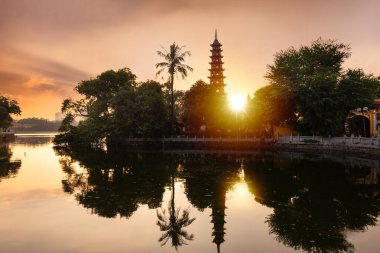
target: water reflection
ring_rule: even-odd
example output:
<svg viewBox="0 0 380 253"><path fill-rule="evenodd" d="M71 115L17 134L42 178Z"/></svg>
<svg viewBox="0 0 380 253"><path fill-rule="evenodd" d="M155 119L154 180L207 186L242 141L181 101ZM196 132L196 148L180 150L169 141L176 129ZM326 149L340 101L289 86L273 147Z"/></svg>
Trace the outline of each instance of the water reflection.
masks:
<svg viewBox="0 0 380 253"><path fill-rule="evenodd" d="M64 191L74 195L78 202L93 213L103 217L113 218L117 216L128 218L143 204L157 211L157 224L162 232L159 242L163 245L170 240L175 249L193 240L194 235L186 230L194 222L195 217L191 218L189 209L175 206L175 187L177 181L183 184L185 194L191 205L201 211L211 208L212 240L219 253L225 240L226 228L226 194L243 182L253 195L244 195L274 210L266 218L269 232L281 243L292 248L309 252L354 252L354 245L347 240L347 231L364 231L370 226L375 226L380 210L379 186L377 180L379 169L377 160L370 168L362 161L356 162L347 158L340 161L318 157L296 157L285 155L262 154L246 155L216 154L197 154L127 153L93 150L89 151L57 150L61 157L61 165L65 175L62 184ZM165 189L171 189L171 196L167 209L161 209Z"/></svg>
<svg viewBox="0 0 380 253"><path fill-rule="evenodd" d="M180 214L181 208L175 208L175 176L179 176L179 175L183 170L181 164L177 168L176 173L171 175L171 198L169 202L167 214L165 209L161 209L160 213L157 209L157 217L158 219L157 224L159 227L161 232L163 232L159 240L159 241L163 247L169 240L171 240L171 244L178 252L178 247L185 245L187 245L187 242L193 240L194 236L193 234L189 234L184 228L192 224L195 218L190 218L190 214L189 208L182 211L182 214Z"/></svg>
<svg viewBox="0 0 380 253"><path fill-rule="evenodd" d="M74 194L78 202L85 207L90 209L94 213L103 217L112 218L119 216L128 218L138 209L139 205L147 204L149 208L154 209L160 207L165 187L169 182L169 168L162 157L156 154L149 154L145 155L135 154L131 155L125 154L108 154L103 151L93 150L90 152L73 152L70 150L58 150L59 154L64 156L61 159L62 168L66 175L62 182L63 190L68 193Z"/></svg>
<svg viewBox="0 0 380 253"><path fill-rule="evenodd" d="M53 135L35 135L29 134L31 135L17 135L15 142L18 145L24 145L30 147L41 147L51 143L54 137Z"/></svg>
<svg viewBox="0 0 380 253"><path fill-rule="evenodd" d="M375 181L373 185L357 183L357 179L371 173L369 168L347 168L343 164L329 161L287 160L276 159L272 157L261 157L250 162L249 167L245 172L252 192L256 196L256 200L265 205L273 208L273 213L266 218L271 234L275 235L278 241L288 246L308 252L354 252L354 247L346 238L347 231L364 231L368 226L375 225L380 211L380 203L378 193L379 187Z"/></svg>
<svg viewBox="0 0 380 253"><path fill-rule="evenodd" d="M21 160L12 160L12 153L8 145L6 144L0 144L0 183L3 179L16 177L17 174L21 166Z"/></svg>
<svg viewBox="0 0 380 253"><path fill-rule="evenodd" d="M235 183L238 179L239 171L239 167L236 166L236 159L228 155L216 155L208 154L198 155L194 154L183 157L184 161L184 176L186 180L185 192L191 204L201 210L208 208L212 208L211 221L213 225L212 235L213 241L217 247L217 251L220 252L220 245L224 242L225 228L226 193Z"/></svg>

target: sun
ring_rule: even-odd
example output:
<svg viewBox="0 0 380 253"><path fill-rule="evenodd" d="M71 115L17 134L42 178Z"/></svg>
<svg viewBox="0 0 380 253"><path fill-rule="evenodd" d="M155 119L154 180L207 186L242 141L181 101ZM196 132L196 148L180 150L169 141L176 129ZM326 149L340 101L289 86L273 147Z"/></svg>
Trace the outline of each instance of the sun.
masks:
<svg viewBox="0 0 380 253"><path fill-rule="evenodd" d="M244 96L240 94L234 94L230 96L229 101L230 106L232 110L236 112L243 111L245 108L246 104L246 100Z"/></svg>

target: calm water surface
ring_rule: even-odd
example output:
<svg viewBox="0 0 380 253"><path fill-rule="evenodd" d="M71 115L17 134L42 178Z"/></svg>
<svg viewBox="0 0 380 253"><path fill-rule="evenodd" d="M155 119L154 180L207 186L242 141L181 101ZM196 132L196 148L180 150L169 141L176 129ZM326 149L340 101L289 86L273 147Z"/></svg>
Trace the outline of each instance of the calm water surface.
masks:
<svg viewBox="0 0 380 253"><path fill-rule="evenodd" d="M311 157L299 154L265 154L173 152L169 153L135 152L108 152L84 150L54 150L51 136L22 135L14 143L0 146L0 252L176 252L241 252L380 252L380 231L377 220L380 210L379 162L348 157L344 158L315 156Z"/></svg>

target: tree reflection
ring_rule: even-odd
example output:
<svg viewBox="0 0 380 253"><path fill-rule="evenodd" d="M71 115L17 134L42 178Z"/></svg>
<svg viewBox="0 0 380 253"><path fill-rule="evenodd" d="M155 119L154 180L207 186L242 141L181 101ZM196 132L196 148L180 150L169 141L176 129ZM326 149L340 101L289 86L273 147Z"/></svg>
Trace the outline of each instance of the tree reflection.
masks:
<svg viewBox="0 0 380 253"><path fill-rule="evenodd" d="M157 224L160 228L163 233L159 239L162 247L171 239L171 244L178 252L178 247L183 245L187 245L187 241L193 240L194 236L183 229L193 223L196 218L190 218L189 213L189 209L182 210L182 216L180 213L180 208L175 208L175 183L174 175L171 176L171 198L169 202L168 209L168 217L165 209L161 209L161 214L157 209L157 217L158 219Z"/></svg>
<svg viewBox="0 0 380 253"><path fill-rule="evenodd" d="M125 153L98 151L84 151L60 150L61 162L65 177L62 184L64 191L74 195L79 203L102 217L129 217L143 204L154 210L161 207L165 187L170 187L171 195L167 209L157 210L157 224L162 232L159 242L163 245L170 241L175 250L193 239L193 235L185 230L195 219L190 217L189 209L179 209L175 202L176 193L175 188L175 180L183 180L186 195L190 203L201 211L207 208L211 208L212 236L218 252L225 239L226 207L226 194L239 179L240 158L244 158L244 165L245 180L256 201L273 209L272 213L265 218L270 232L280 242L289 247L309 252L354 252L354 246L346 237L348 231L363 231L376 224L380 209L380 188L377 182L378 171L369 167L352 167L330 160L292 159L282 156L261 154L242 156L215 154L189 154L183 153L178 155L157 153Z"/></svg>
<svg viewBox="0 0 380 253"><path fill-rule="evenodd" d="M0 181L3 179L8 178L12 178L16 176L21 166L21 160L12 160L12 153L8 145L1 145L0 148Z"/></svg>
<svg viewBox="0 0 380 253"><path fill-rule="evenodd" d="M364 231L369 225L375 225L380 211L380 200L376 193L379 189L378 185L354 184L356 177L350 172L356 168L347 168L341 164L328 161L282 160L271 157L259 157L250 164L250 168L245 171L249 187L259 202L274 208L273 214L269 215L266 221L270 229L270 233L275 234L277 240L288 246L308 252L354 252L354 247L346 238L346 232L350 230L355 231ZM364 167L359 170L365 171Z"/></svg>
<svg viewBox="0 0 380 253"><path fill-rule="evenodd" d="M56 150L62 156L61 161L62 169L65 173L65 177L62 181L63 190L68 193L75 195L77 201L85 207L90 209L93 213L103 217L113 218L118 215L128 218L137 210L140 205L146 204L149 208L154 209L161 205L164 189L169 177L165 167L165 161L163 157L156 154L124 153L109 153L99 150L84 151L62 150Z"/></svg>
<svg viewBox="0 0 380 253"><path fill-rule="evenodd" d="M204 155L190 155L186 157L184 168L184 176L186 180L186 187L185 191L190 202L199 209L211 208L211 221L213 224L213 232L212 230L213 242L217 247L217 252L220 252L220 245L224 242L225 228L226 193L234 184L237 181L239 172L239 167L235 157L227 155L215 155L208 154Z"/></svg>
<svg viewBox="0 0 380 253"><path fill-rule="evenodd" d="M54 136L42 136L44 135L39 136L33 135L34 136L22 135L18 135L15 141L18 145L23 145L29 147L41 147L51 143L54 138Z"/></svg>

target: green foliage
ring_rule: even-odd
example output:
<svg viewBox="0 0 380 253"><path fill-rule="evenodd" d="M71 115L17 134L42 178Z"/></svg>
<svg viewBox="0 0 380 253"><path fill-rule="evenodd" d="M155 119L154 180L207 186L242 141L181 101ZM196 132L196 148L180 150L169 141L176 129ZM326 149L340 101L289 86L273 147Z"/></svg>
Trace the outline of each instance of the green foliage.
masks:
<svg viewBox="0 0 380 253"><path fill-rule="evenodd" d="M176 132L177 132L179 127L181 123L181 115L183 114L184 106L184 100L185 92L181 90L175 90L173 91L174 101L174 115L175 123L174 121ZM164 94L164 98L167 112L167 122L169 125L171 122L171 113L170 115L171 109L171 101L172 99L170 87L170 83L167 82L162 85L162 89ZM166 126L170 129L170 125Z"/></svg>
<svg viewBox="0 0 380 253"><path fill-rule="evenodd" d="M292 93L282 86L268 85L257 90L254 95L254 99L252 101L252 105L248 107L249 112L251 115L251 121L249 124L252 126L260 127L260 124L272 124L270 125L279 124L277 125L289 123L295 118L294 112L295 108L294 98Z"/></svg>
<svg viewBox="0 0 380 253"><path fill-rule="evenodd" d="M127 87L123 89L113 98L111 103L113 108L114 108L112 124L114 128L116 137L159 137L163 136L167 124L166 117L166 108L163 91L161 85L154 81L147 81L135 88L131 87Z"/></svg>
<svg viewBox="0 0 380 253"><path fill-rule="evenodd" d="M183 112L181 117L187 132L198 133L201 126L205 124L206 128L207 134L218 135L229 127L231 117L225 93L220 93L217 88L210 85L199 79L189 90L185 92L183 106Z"/></svg>
<svg viewBox="0 0 380 253"><path fill-rule="evenodd" d="M21 110L16 101L6 97L2 96L0 96L0 129L4 129L5 130L9 128L12 124L13 118L11 117L12 113L14 115L19 115L21 114Z"/></svg>
<svg viewBox="0 0 380 253"><path fill-rule="evenodd" d="M266 78L270 81L270 85L259 90L255 95L254 103L257 107L257 113L263 124L273 124L286 123L290 125L296 130L304 134L327 135L338 135L342 133L345 120L350 110L365 106L369 107L379 91L380 84L378 79L370 75L366 75L361 69L342 71L342 64L351 55L349 46L335 41L318 39L309 46L302 46L298 49L291 48L276 54L273 66L269 64Z"/></svg>
<svg viewBox="0 0 380 253"><path fill-rule="evenodd" d="M94 79L83 81L74 89L84 96L84 98L76 100L67 99L63 101L62 110L66 115L60 127L61 134L55 138L55 144L68 143L72 145L89 146L100 146L106 143L114 143L123 138L130 137L149 137L153 138L163 136L167 123L165 98L160 84L153 81L149 81L139 84L135 82L136 76L128 69L123 69L116 71L111 70L103 73ZM74 121L79 118L80 122L76 127Z"/></svg>
<svg viewBox="0 0 380 253"><path fill-rule="evenodd" d="M94 79L86 80L79 83L75 88L78 93L84 97L78 100L67 99L63 101L62 108L62 112L67 114L59 130L64 132L55 139L56 143L63 142L69 142L75 145L85 145L83 146L93 145L97 146L102 144L112 133L114 121L113 120L113 113L115 110L112 106L112 100L122 89L132 88L136 86L136 76L128 69L121 69L117 71L110 70L101 74ZM75 119L81 120L77 126L72 125Z"/></svg>
<svg viewBox="0 0 380 253"><path fill-rule="evenodd" d="M339 83L339 87L338 91L342 101L344 105L344 110L348 111L359 108L368 107L368 108L372 105L373 101L377 98L380 90L380 82L377 78L372 75L367 75L360 69L349 69L342 77Z"/></svg>
<svg viewBox="0 0 380 253"><path fill-rule="evenodd" d="M171 119L171 133L174 133L175 129L175 106L174 83L174 76L181 75L182 79L186 78L188 71L192 71L194 69L184 63L186 56L191 56L190 51L183 51L185 46L180 46L174 43L170 47L168 52L164 47L162 51L157 51L157 54L165 60L156 64L156 68L159 69L155 76L161 75L164 71L167 71L169 78L169 88L171 96L171 103L170 101L171 109L170 117Z"/></svg>
<svg viewBox="0 0 380 253"><path fill-rule="evenodd" d="M166 124L165 117L166 119L166 113L165 109L164 96L162 89L159 83L152 81L147 81L139 86L136 92L136 109L138 125L137 130L137 135L143 137L162 137L164 133L164 128Z"/></svg>

